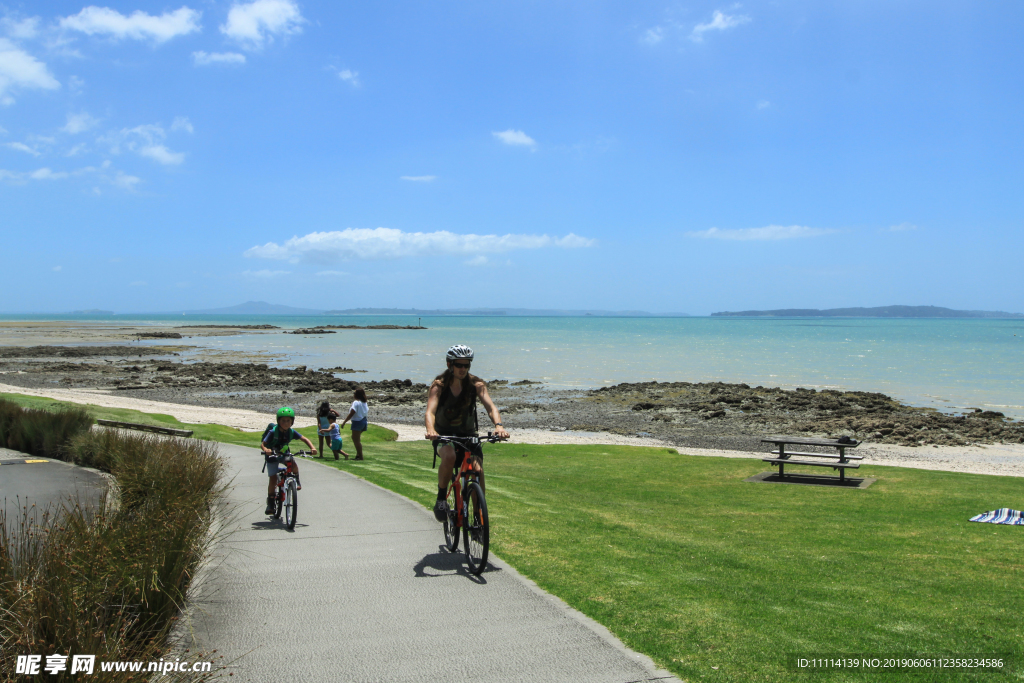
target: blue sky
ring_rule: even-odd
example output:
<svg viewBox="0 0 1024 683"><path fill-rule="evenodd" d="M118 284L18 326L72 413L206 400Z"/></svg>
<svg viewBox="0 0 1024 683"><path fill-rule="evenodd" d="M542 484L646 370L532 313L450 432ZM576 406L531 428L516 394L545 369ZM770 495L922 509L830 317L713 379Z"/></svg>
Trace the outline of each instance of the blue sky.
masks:
<svg viewBox="0 0 1024 683"><path fill-rule="evenodd" d="M186 4L33 2L0 4L0 227L8 256L0 281L8 295L5 312L55 312L86 308L144 312L213 307L254 299L308 307L506 307L638 309L706 314L717 310L907 304L1024 311L1020 273L1024 132L1024 5L1014 2L631 2L363 3L200 0Z"/></svg>

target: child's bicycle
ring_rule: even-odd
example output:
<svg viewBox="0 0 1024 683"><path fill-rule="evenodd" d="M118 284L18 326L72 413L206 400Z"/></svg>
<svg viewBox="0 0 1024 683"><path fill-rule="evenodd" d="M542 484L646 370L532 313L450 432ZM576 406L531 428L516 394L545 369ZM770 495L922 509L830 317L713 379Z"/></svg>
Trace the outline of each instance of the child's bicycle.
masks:
<svg viewBox="0 0 1024 683"><path fill-rule="evenodd" d="M284 513L285 524L288 530L293 530L295 526L297 517L297 494L298 490L297 471L294 462L294 456L305 456L310 454L304 451L299 451L293 454L275 451L272 455L265 455L265 463L283 463L285 468L278 472L277 492L275 498L275 510L272 518L279 521Z"/></svg>
<svg viewBox="0 0 1024 683"><path fill-rule="evenodd" d="M472 466L471 457L472 448L485 441L493 443L503 440L489 433L486 437L464 437L442 436L435 440L435 466L438 447L451 443L456 450L456 458L452 480L449 485L446 498L448 513L443 525L446 546L452 554L458 550L460 529L464 540L464 552L472 574L479 576L486 567L489 548L489 521L484 491Z"/></svg>

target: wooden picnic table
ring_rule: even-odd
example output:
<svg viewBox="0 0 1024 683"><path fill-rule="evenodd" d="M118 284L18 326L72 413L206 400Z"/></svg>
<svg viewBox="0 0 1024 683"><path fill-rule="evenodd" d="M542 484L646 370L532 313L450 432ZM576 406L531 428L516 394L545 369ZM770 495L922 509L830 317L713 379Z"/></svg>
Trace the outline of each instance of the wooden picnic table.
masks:
<svg viewBox="0 0 1024 683"><path fill-rule="evenodd" d="M102 419L96 419L98 425L125 429L138 430L181 437L190 437L194 434L192 430L183 430L144 424L124 422Z"/></svg>
<svg viewBox="0 0 1024 683"><path fill-rule="evenodd" d="M840 470L839 482L845 483L845 469L859 469L860 462L851 462L862 460L863 456L847 455L846 449L855 448L861 443L854 440L842 442L838 439L828 439L782 436L773 436L761 440L761 442L775 445L778 449L771 452L775 457L762 459L763 461L779 467L779 479L785 478L785 465L802 465L828 467ZM787 446L835 448L837 453L786 450Z"/></svg>

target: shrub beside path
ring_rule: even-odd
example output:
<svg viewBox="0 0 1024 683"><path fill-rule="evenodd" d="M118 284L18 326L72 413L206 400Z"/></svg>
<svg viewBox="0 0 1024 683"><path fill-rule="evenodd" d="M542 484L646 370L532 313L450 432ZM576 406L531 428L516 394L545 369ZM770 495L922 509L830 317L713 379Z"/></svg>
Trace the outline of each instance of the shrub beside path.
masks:
<svg viewBox="0 0 1024 683"><path fill-rule="evenodd" d="M294 533L263 515L267 476L259 471L263 460L256 449L222 444L220 448L235 482L228 495L224 527L209 564L198 581L189 614L187 647L206 652L217 650L216 656L237 681L423 681L620 683L677 679L657 669L647 657L629 650L602 627L536 587L498 559L479 579L467 573L462 554L450 554L443 549L441 528L428 509L344 472L301 460L303 490L299 494L298 522Z"/></svg>

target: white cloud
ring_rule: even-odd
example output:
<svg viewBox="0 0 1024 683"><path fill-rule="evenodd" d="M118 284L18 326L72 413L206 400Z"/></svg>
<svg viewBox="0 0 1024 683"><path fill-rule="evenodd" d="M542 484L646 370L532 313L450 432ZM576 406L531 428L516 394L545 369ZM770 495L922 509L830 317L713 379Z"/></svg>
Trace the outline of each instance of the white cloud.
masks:
<svg viewBox="0 0 1024 683"><path fill-rule="evenodd" d="M111 153L120 154L123 146L130 151L165 165L177 165L183 163L185 158L185 153L171 151L163 142L168 134L160 124L146 124L123 130L100 137L99 142L109 144ZM187 119L179 117L172 126L172 130L187 130L186 126L191 126Z"/></svg>
<svg viewBox="0 0 1024 683"><path fill-rule="evenodd" d="M260 279L269 279L293 274L289 271L263 269L256 271L247 270L242 272L242 276Z"/></svg>
<svg viewBox="0 0 1024 683"><path fill-rule="evenodd" d="M832 229L826 229L795 225L789 226L770 225L762 228L728 229L724 230L715 227L702 231L697 231L686 233L691 237L737 241L768 241L814 237L835 233L839 231Z"/></svg>
<svg viewBox="0 0 1024 683"><path fill-rule="evenodd" d="M434 181L436 178L436 176L430 175L425 175L423 176L401 176L400 179L402 180L416 182L423 182L428 183Z"/></svg>
<svg viewBox="0 0 1024 683"><path fill-rule="evenodd" d="M918 229L918 226L906 222L896 225L894 225L888 228L888 231L895 232L912 231Z"/></svg>
<svg viewBox="0 0 1024 683"><path fill-rule="evenodd" d="M174 119L170 128L172 132L183 130L190 134L194 133L194 128L188 117L183 117L179 116Z"/></svg>
<svg viewBox="0 0 1024 683"><path fill-rule="evenodd" d="M193 61L196 66L202 66L220 64L246 64L246 58L243 54L231 52L221 53L208 53L204 51L196 51L192 53Z"/></svg>
<svg viewBox="0 0 1024 683"><path fill-rule="evenodd" d="M659 26L647 30L641 38L641 42L650 45L655 45L661 42L664 38L664 29Z"/></svg>
<svg viewBox="0 0 1024 683"><path fill-rule="evenodd" d="M13 104L13 98L6 93L11 90L22 88L29 88L53 90L59 88L60 84L50 73L45 63L41 62L6 39L0 37L0 103L7 105Z"/></svg>
<svg viewBox="0 0 1024 683"><path fill-rule="evenodd" d="M85 131L95 126L99 121L83 111L82 113L76 114L67 114L67 124L61 130L70 134L77 134Z"/></svg>
<svg viewBox="0 0 1024 683"><path fill-rule="evenodd" d="M44 167L28 174L28 177L34 180L51 180L64 179L70 176L67 172L53 172L50 168Z"/></svg>
<svg viewBox="0 0 1024 683"><path fill-rule="evenodd" d="M80 143L73 146L65 155L67 157L72 157L77 155L83 152L88 151L89 147L86 143Z"/></svg>
<svg viewBox="0 0 1024 683"><path fill-rule="evenodd" d="M59 24L62 29L78 31L90 35L106 35L116 39L152 40L160 44L176 37L200 31L202 26L198 23L202 13L184 6L177 10L157 16L148 14L138 9L128 17L112 9L104 7L88 6L76 15L61 18Z"/></svg>
<svg viewBox="0 0 1024 683"><path fill-rule="evenodd" d="M78 178L86 176L93 176L104 182L129 190L133 189L140 179L136 177L126 175L119 171L113 177L109 174L110 162L106 161L98 167L88 166L70 171L54 171L48 167L44 167L28 172L17 172L0 169L0 181L7 181L17 184L24 184L30 181L61 180L71 178ZM94 192L99 193L99 188L94 188Z"/></svg>
<svg viewBox="0 0 1024 683"><path fill-rule="evenodd" d="M527 146L534 147L536 144L535 140L530 137L522 131L513 129L509 129L501 132L493 132L492 135L505 144L516 146Z"/></svg>
<svg viewBox="0 0 1024 683"><path fill-rule="evenodd" d="M359 87L361 83L358 77L359 73L348 69L345 69L338 71L338 77L342 80L348 82L355 87Z"/></svg>
<svg viewBox="0 0 1024 683"><path fill-rule="evenodd" d="M4 146L14 150L24 152L32 155L38 157L41 153L33 148L21 142L12 142L8 143L4 143Z"/></svg>
<svg viewBox="0 0 1024 683"><path fill-rule="evenodd" d="M62 266L58 265L51 268L55 272L59 272L62 270Z"/></svg>
<svg viewBox="0 0 1024 683"><path fill-rule="evenodd" d="M0 30L9 37L18 40L30 40L35 38L39 33L38 29L40 21L40 17L31 17L20 20L16 20L10 17L4 17L0 22Z"/></svg>
<svg viewBox="0 0 1024 683"><path fill-rule="evenodd" d="M275 36L285 36L301 32L301 26L305 21L300 12L297 4L291 0L256 0L250 3L234 3L229 11L227 22L219 28L223 34L250 49L259 49L266 42L272 41Z"/></svg>
<svg viewBox="0 0 1024 683"><path fill-rule="evenodd" d="M751 21L750 17L743 15L728 15L716 10L713 14L712 20L706 23L698 24L694 27L690 35L690 39L696 42L702 42L706 32L711 31L723 31L747 23Z"/></svg>
<svg viewBox="0 0 1024 683"><path fill-rule="evenodd" d="M756 109L761 110L769 108L772 104L767 100L761 100L756 103Z"/></svg>
<svg viewBox="0 0 1024 683"><path fill-rule="evenodd" d="M0 135L7 134L8 131L4 128L1 125L0 127Z"/></svg>
<svg viewBox="0 0 1024 683"><path fill-rule="evenodd" d="M334 263L340 260L375 260L394 259L412 256L456 255L471 256L506 252L515 250L553 247L576 248L593 246L596 241L570 234L560 238L553 238L547 235L508 234L504 235L461 235L447 231L409 233L398 229L380 227L375 229L351 228L339 231L313 232L301 237L293 237L282 244L272 242L251 248L244 253L246 257L286 260L294 263L303 260L327 263Z"/></svg>
<svg viewBox="0 0 1024 683"><path fill-rule="evenodd" d="M133 191L138 184L142 182L140 178L135 176L129 175L122 172L118 171L114 177L109 181L114 185L122 189L129 191Z"/></svg>
<svg viewBox="0 0 1024 683"><path fill-rule="evenodd" d="M487 257L483 255L479 255L465 262L466 265L477 267L488 265L489 261Z"/></svg>
<svg viewBox="0 0 1024 683"><path fill-rule="evenodd" d="M142 156L152 159L164 165L178 165L183 163L185 157L184 153L170 151L165 145L149 145L138 148L138 153Z"/></svg>

